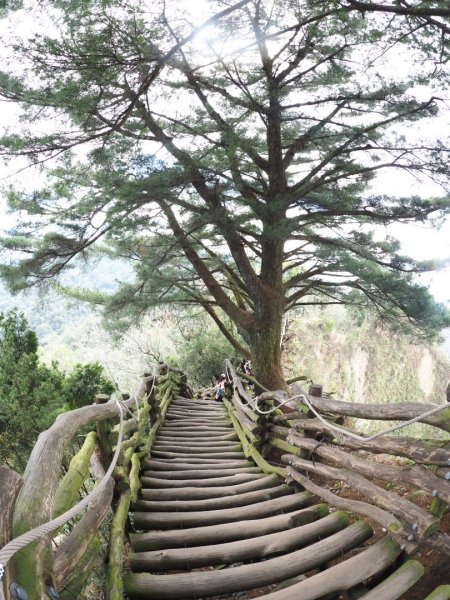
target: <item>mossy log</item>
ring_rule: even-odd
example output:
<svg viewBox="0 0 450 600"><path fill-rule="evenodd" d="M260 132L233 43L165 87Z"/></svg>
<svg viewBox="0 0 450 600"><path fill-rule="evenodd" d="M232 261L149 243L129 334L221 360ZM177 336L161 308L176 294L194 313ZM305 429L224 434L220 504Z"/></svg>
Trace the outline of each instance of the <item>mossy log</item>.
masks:
<svg viewBox="0 0 450 600"><path fill-rule="evenodd" d="M450 598L450 585L443 585L438 587L425 598L424 600L449 600Z"/></svg>
<svg viewBox="0 0 450 600"><path fill-rule="evenodd" d="M284 469L282 468L270 465L253 445L249 443L241 425L236 417L230 411L230 417L234 428L241 442L243 451L248 458L252 458L261 470L265 473L271 474L274 473L279 475L285 477L286 473ZM227 406L231 409L229 402Z"/></svg>
<svg viewBox="0 0 450 600"><path fill-rule="evenodd" d="M131 502L136 501L139 491L141 487L141 483L139 477L140 468L141 462L139 457L135 452L131 459L131 467L129 475L130 487L131 498Z"/></svg>
<svg viewBox="0 0 450 600"><path fill-rule="evenodd" d="M312 503L314 499L308 492L304 492L261 502L250 506L204 511L174 512L134 512L134 521L137 527L143 529L151 528L165 530L178 527L182 528L204 526L233 522L250 518L257 519L304 507L308 502ZM135 508L145 508L145 501L137 501Z"/></svg>
<svg viewBox="0 0 450 600"><path fill-rule="evenodd" d="M394 562L401 552L400 548L390 537L385 537L363 551L300 582L282 590L264 595L264 600L321 600L329 595L334 598L341 592L352 588L371 577L382 572Z"/></svg>
<svg viewBox="0 0 450 600"><path fill-rule="evenodd" d="M155 551L134 553L130 557L131 568L135 572L159 570L188 570L195 568L268 558L293 551L331 535L348 526L349 518L345 513L337 512L312 523L278 532L252 538L225 543L192 548L168 549L164 551Z"/></svg>
<svg viewBox="0 0 450 600"><path fill-rule="evenodd" d="M130 504L131 494L130 490L126 490L121 494L111 526L108 565L105 587L105 594L106 600L123 600L123 584L122 575L124 551L124 530Z"/></svg>
<svg viewBox="0 0 450 600"><path fill-rule="evenodd" d="M315 473L327 478L339 481L344 481L354 489L370 499L373 504L397 516L400 521L415 525L415 532L414 537L419 540L434 533L439 528L439 520L409 501L392 492L387 491L360 475L347 469L338 469L329 466L308 461L289 455L282 455L282 461L297 470Z"/></svg>
<svg viewBox="0 0 450 600"><path fill-rule="evenodd" d="M78 453L71 460L67 471L60 483L55 494L53 510L53 518L57 517L71 508L79 499L79 493L81 487L89 475L89 463L96 446L97 440L97 436L96 432L90 432L86 437L82 447Z"/></svg>
<svg viewBox="0 0 450 600"><path fill-rule="evenodd" d="M110 509L114 486L112 478L106 484L100 495L96 497L85 514L72 530L64 539L60 546L54 552L53 557L55 577L55 581L57 589L61 589L68 585L72 578L72 574L78 570L78 565L83 563L83 557L89 553L89 549L95 541L99 527L108 513ZM91 459L91 464L96 475L98 481L102 479L105 473L98 456L94 454Z"/></svg>
<svg viewBox="0 0 450 600"><path fill-rule="evenodd" d="M301 456L301 449L284 440L275 438L267 439L268 444L278 449L297 456Z"/></svg>
<svg viewBox="0 0 450 600"><path fill-rule="evenodd" d="M187 589L190 596L200 596L223 595L271 584L319 567L368 539L373 534L370 528L365 522L358 522L332 535L310 547L292 552L288 557L284 556L269 559L265 561L241 566L233 568L232 573L227 570L211 570L169 575L151 575L146 573L125 575L125 591L132 597L139 598L165 600L185 599Z"/></svg>
<svg viewBox="0 0 450 600"><path fill-rule="evenodd" d="M0 465L0 487L1 491L0 496L0 549L12 539L12 525L14 508L16 500L23 483L22 477L19 474L5 466ZM8 591L11 576L11 572L10 565L7 564L3 578L0 582L0 600L2 597L2 586ZM9 595L6 590L5 595L8 599Z"/></svg>
<svg viewBox="0 0 450 600"><path fill-rule="evenodd" d="M324 500L332 506L352 512L356 514L368 517L387 530L391 532L400 545L405 544L407 536L403 529L402 523L392 514L385 510L371 504L362 501L345 498L336 495L331 491L316 484L293 468L287 466L287 472L290 477L311 493ZM417 544L409 545L408 550L414 550Z"/></svg>
<svg viewBox="0 0 450 600"><path fill-rule="evenodd" d="M328 514L328 508L326 504L308 505L313 497L305 498L305 507L292 511L286 511L281 514L261 519L254 519L202 527L167 531L152 531L145 533L129 534L134 551L148 551L172 548L179 548L203 546L238 540L246 540L268 534L282 531L310 523Z"/></svg>
<svg viewBox="0 0 450 600"><path fill-rule="evenodd" d="M143 487L142 492L142 497L147 500L173 501L184 500L200 500L214 498L232 497L241 494L271 488L279 485L280 479L275 475L267 475L255 480L235 485L226 485L219 487L202 487L164 488L149 488Z"/></svg>
<svg viewBox="0 0 450 600"><path fill-rule="evenodd" d="M150 476L143 475L141 478L142 486L158 488L175 488L173 489L189 487L221 487L224 485L233 485L256 480L263 478L265 475L258 470L251 473L236 473L220 477L208 478L207 483L200 478L188 480L172 480L164 478L157 477L153 474Z"/></svg>
<svg viewBox="0 0 450 600"><path fill-rule="evenodd" d="M24 484L17 498L13 520L13 533L15 537L51 519L53 500L59 481L61 464L65 449L75 434L81 427L93 423L102 422L118 416L118 409L116 403L108 402L104 404L95 404L64 413L58 417L52 427L40 434L32 452L23 477ZM44 592L44 578L51 578L51 545L47 538L37 543L30 544L13 557L17 583L26 589L30 600L39 600ZM134 397L126 401L125 405L130 406L134 403Z"/></svg>
<svg viewBox="0 0 450 600"><path fill-rule="evenodd" d="M58 590L60 599L63 600L73 600L74 598L78 598L82 590L85 586L92 571L92 565L97 558L100 550L100 535L96 533L88 548L86 550L77 566L66 580L63 588ZM48 596L45 591L44 594L39 598L47 599Z"/></svg>
<svg viewBox="0 0 450 600"><path fill-rule="evenodd" d="M409 560L402 565L393 573L368 593L362 596L360 600L397 600L411 588L424 574L424 568L421 563L414 560Z"/></svg>
<svg viewBox="0 0 450 600"><path fill-rule="evenodd" d="M227 360L226 363L226 367L230 374L234 384L235 388L245 404L252 405L253 399L250 395L245 389L240 378L238 377L235 369L231 362Z"/></svg>
<svg viewBox="0 0 450 600"><path fill-rule="evenodd" d="M430 440L426 442L421 441L415 438L407 437L397 437L381 436L375 440L367 441L359 441L336 431L330 427L324 424L317 419L295 419L292 424L295 429L299 430L304 430L330 434L334 437L333 443L337 445L344 446L350 449L358 449L365 450L376 453L385 453L408 458L419 463L446 466L450 450L450 444L446 441ZM353 430L348 429L349 432L359 435L361 434ZM341 425L339 429L345 429Z"/></svg>
<svg viewBox="0 0 450 600"><path fill-rule="evenodd" d="M141 451L137 453L137 454L140 459L149 454L154 444L155 439L161 424L160 420L157 420L152 426L143 445L143 447Z"/></svg>
<svg viewBox="0 0 450 600"><path fill-rule="evenodd" d="M135 418L130 418L123 423L123 436L126 436L131 433L136 431L138 428L138 420ZM117 442L119 432L120 424L116 424L112 429L110 433L110 440L115 443Z"/></svg>
<svg viewBox="0 0 450 600"><path fill-rule="evenodd" d="M263 420L262 416L254 411L250 406L243 403L240 399L236 391L231 398L231 403L235 406L236 410L244 414L250 420L256 423L258 423Z"/></svg>
<svg viewBox="0 0 450 600"><path fill-rule="evenodd" d="M176 500L150 500L146 493L145 489L141 492L142 499L135 504L136 510L163 511L206 511L246 506L253 504L287 495L292 494L292 489L284 483L270 488L252 491L240 494L215 498L187 500L178 499Z"/></svg>
<svg viewBox="0 0 450 600"><path fill-rule="evenodd" d="M371 462L351 453L340 450L297 435L290 435L287 439L288 442L298 448L305 449L312 455L317 455L331 461L341 467L349 468L366 477L410 485L415 485L431 494L436 491L440 498L450 503L450 485L445 481L436 476L428 470L424 470L418 466L403 467L377 462Z"/></svg>
<svg viewBox="0 0 450 600"><path fill-rule="evenodd" d="M96 428L99 444L101 449L103 465L106 467L110 460L112 456L112 447L110 439L110 432L112 424L111 421L105 421L103 420L96 423ZM97 394L94 400L95 404L107 404L110 400L110 396L103 394Z"/></svg>
<svg viewBox="0 0 450 600"><path fill-rule="evenodd" d="M258 423L254 422L248 418L246 413L237 407L234 413L244 431L249 432L250 435L247 434L247 437L252 441L257 438L261 435L262 429Z"/></svg>
<svg viewBox="0 0 450 600"><path fill-rule="evenodd" d="M254 377L248 374L241 371L237 371L237 375L238 374L240 379L244 379L256 388L262 392L264 392L271 391L263 385Z"/></svg>

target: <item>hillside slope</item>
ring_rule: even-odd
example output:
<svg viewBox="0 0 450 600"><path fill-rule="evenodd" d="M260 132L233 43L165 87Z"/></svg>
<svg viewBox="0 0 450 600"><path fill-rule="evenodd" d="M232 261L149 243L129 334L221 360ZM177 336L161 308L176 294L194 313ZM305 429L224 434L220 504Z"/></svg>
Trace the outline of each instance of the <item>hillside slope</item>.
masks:
<svg viewBox="0 0 450 600"><path fill-rule="evenodd" d="M356 402L369 402L382 403L388 401L400 402L413 401L440 403L446 400L445 391L450 379L450 359L442 347L417 342L411 337L395 333L367 318L361 323L357 323L350 313L342 309L329 309L320 311L305 311L288 322L285 338L285 365L288 376L303 374L316 383L322 383L326 392L335 392L335 397Z"/></svg>

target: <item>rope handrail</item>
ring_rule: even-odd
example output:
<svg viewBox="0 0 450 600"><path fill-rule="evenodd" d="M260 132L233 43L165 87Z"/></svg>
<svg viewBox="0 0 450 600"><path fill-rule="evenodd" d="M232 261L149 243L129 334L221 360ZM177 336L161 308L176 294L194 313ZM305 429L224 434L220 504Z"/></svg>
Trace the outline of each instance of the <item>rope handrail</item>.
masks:
<svg viewBox="0 0 450 600"><path fill-rule="evenodd" d="M241 396L240 401L245 406L250 405L253 410L261 415L269 415L283 406L296 399L301 399L321 422L332 430L361 442L367 442L372 441L387 434L405 427L420 421L424 418L432 415L448 408L448 404L444 404L433 408L409 420L385 429L370 436L362 436L346 430L335 425L326 420L314 407L305 394L298 394L288 398L277 406L267 410L262 410L258 404L260 397L258 396L246 402ZM226 366L230 372L233 380L238 379L236 372L229 361L226 361Z"/></svg>
<svg viewBox="0 0 450 600"><path fill-rule="evenodd" d="M125 410L134 417L126 404L121 401L115 400L119 415L120 420L117 444L112 460L108 469L98 486L77 504L73 507L58 517L34 528L12 540L0 549L0 583L4 574L5 568L10 559L21 549L30 543L39 539L57 529L74 517L81 513L103 490L111 476L119 458L120 452L120 448L123 438L124 412ZM140 415L139 406L139 391L136 391L130 399L135 401L139 420ZM149 392L145 394L146 401L150 397L154 387L155 381L155 374L153 374L153 379L151 388Z"/></svg>
<svg viewBox="0 0 450 600"><path fill-rule="evenodd" d="M326 420L314 407L308 399L305 394L300 394L293 396L282 402L277 406L265 411L259 408L258 404L260 397L255 397L255 411L262 415L266 415L270 414L282 406L292 401L292 400L301 399L319 420L328 427L344 435L352 438L358 441L365 442L371 441L397 430L401 429L407 426L420 421L424 418L448 408L448 404L444 404L429 410L409 420L385 429L382 431L369 436L362 436L346 430L335 425Z"/></svg>
<svg viewBox="0 0 450 600"><path fill-rule="evenodd" d="M118 441L114 455L110 465L99 485L82 500L73 507L58 517L31 530L17 537L0 549L0 581L6 566L10 559L21 549L30 543L39 539L57 529L74 517L81 513L86 507L90 503L98 496L108 482L117 463L120 452L120 445L122 441L123 433L123 425L124 421L123 416L124 412L123 403L115 400L119 412L120 422Z"/></svg>

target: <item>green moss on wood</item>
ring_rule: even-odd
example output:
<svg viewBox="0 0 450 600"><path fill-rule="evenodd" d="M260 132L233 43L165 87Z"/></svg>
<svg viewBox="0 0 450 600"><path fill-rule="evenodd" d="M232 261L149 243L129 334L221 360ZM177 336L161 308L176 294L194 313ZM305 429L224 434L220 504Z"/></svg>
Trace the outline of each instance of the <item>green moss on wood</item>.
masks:
<svg viewBox="0 0 450 600"><path fill-rule="evenodd" d="M131 502L135 502L137 499L137 497L141 484L139 477L140 465L140 460L139 456L135 452L131 459L131 468L129 476L130 484L131 498Z"/></svg>
<svg viewBox="0 0 450 600"><path fill-rule="evenodd" d="M61 600L72 600L79 597L80 593L85 586L92 571L91 566L97 557L100 549L100 536L98 533L93 539L82 559L67 581L62 589L58 591Z"/></svg>
<svg viewBox="0 0 450 600"><path fill-rule="evenodd" d="M296 447L281 439L274 438L267 440L270 445L287 452L294 455L299 456L301 455L301 449Z"/></svg>
<svg viewBox="0 0 450 600"><path fill-rule="evenodd" d="M109 559L105 587L106 600L123 600L123 584L122 575L124 551L124 530L130 504L131 494L129 489L121 494L111 526L109 553Z"/></svg>
<svg viewBox="0 0 450 600"><path fill-rule="evenodd" d="M425 598L424 600L450 600L450 585L443 585L438 587Z"/></svg>
<svg viewBox="0 0 450 600"><path fill-rule="evenodd" d="M86 437L85 441L81 449L72 459L67 472L61 481L57 489L55 496L53 510L53 518L57 517L71 508L78 501L80 488L89 475L89 461L94 451L97 440L97 436L96 432L90 432Z"/></svg>
<svg viewBox="0 0 450 600"><path fill-rule="evenodd" d="M232 412L231 409L231 404L226 400L223 401L228 410L231 421L236 432L241 442L244 453L247 458L252 458L256 464L264 473L271 474L276 474L286 478L287 472L282 468L273 466L268 463L254 446L250 444L245 435L242 427L238 420Z"/></svg>
<svg viewBox="0 0 450 600"><path fill-rule="evenodd" d="M432 500L429 511L430 513L439 518L442 518L446 512L448 508L448 504L438 497L434 497Z"/></svg>

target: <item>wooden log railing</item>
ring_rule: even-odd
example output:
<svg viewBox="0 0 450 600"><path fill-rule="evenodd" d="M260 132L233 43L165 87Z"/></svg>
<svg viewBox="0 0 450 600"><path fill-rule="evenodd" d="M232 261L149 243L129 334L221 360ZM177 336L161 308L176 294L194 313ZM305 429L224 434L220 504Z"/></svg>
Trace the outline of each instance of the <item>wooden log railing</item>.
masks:
<svg viewBox="0 0 450 600"><path fill-rule="evenodd" d="M0 555L7 555L5 546L11 540L64 513L79 501L81 489L89 478L97 482L102 479L114 453L117 458L113 479L103 482L101 490L78 521L70 527L58 532L58 547L52 547L51 537L46 535L18 550L7 564L6 573L0 583L0 599L10 600L25 590L29 600L37 600L54 595L64 600L76 597L84 585L92 563L98 556L100 526L112 507L114 514L111 528L110 553L105 595L110 600L123 598L122 585L123 534L130 502L135 499L140 485L138 476L141 458L148 454L159 426L164 420L166 412L172 398L177 395L185 384L181 373L160 364L151 375L147 373L133 397L124 396L121 405L129 412L120 432L116 421L120 410L116 401L101 395L96 397L95 404L62 414L48 430L41 433L31 455L23 477L0 466L2 494L0 504ZM90 429L81 448L73 457L62 480L60 474L65 454L71 446L74 436L85 427ZM120 448L116 447L120 437Z"/></svg>
<svg viewBox="0 0 450 600"><path fill-rule="evenodd" d="M259 395L258 404L269 401L283 410L272 411L267 426L267 442L273 452L284 453L281 457L291 478L306 489L333 505L367 516L391 532L391 537L412 554L424 540L450 554L450 536L439 531L440 519L448 511L450 502L450 436L450 407L413 402L377 405L346 402L321 396L321 386L312 386L308 393L294 385L292 397L283 391L265 392ZM345 420L349 417L378 421L399 421L403 423L413 420L435 427L444 439L422 440L410 437L394 436L380 433L368 438L349 427ZM363 500L357 500L337 496L323 486L322 480L342 482ZM382 454L407 459L405 466L399 466L394 460L382 462L375 457ZM411 501L417 494L428 497L428 510ZM411 498L400 497L392 488L400 484L406 486ZM320 419L312 412L311 407L320 414Z"/></svg>
<svg viewBox="0 0 450 600"><path fill-rule="evenodd" d="M266 461L260 450L267 437L267 416L255 410L255 402L250 393L245 387L244 383L237 373L231 361L226 360L226 369L229 381L232 383L232 391L231 400L224 398L224 403L228 411L229 417L232 423L242 445L243 451L247 458L252 458L257 465L264 472L268 474L275 473L284 477L286 476L286 472L284 468L273 465Z"/></svg>

